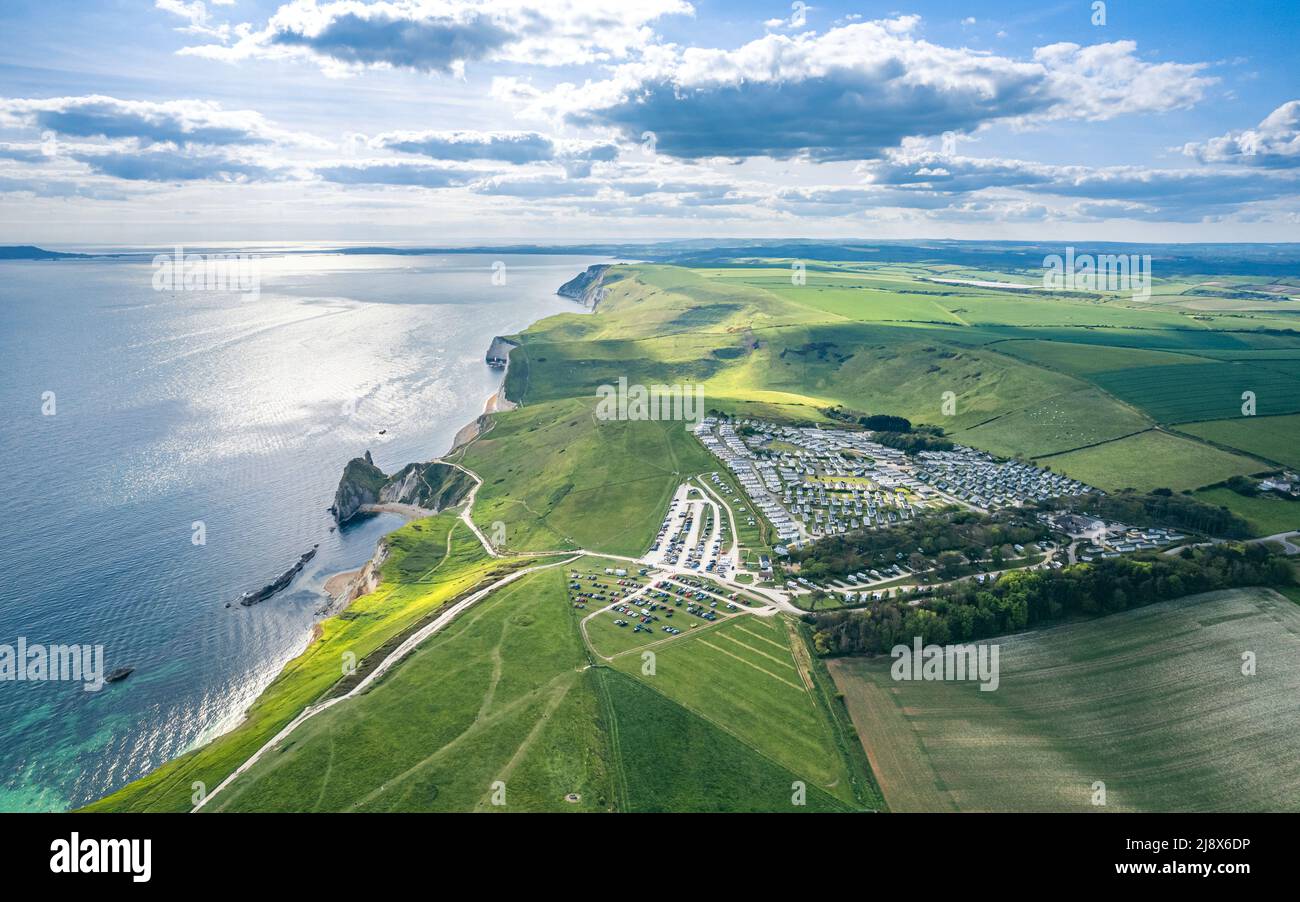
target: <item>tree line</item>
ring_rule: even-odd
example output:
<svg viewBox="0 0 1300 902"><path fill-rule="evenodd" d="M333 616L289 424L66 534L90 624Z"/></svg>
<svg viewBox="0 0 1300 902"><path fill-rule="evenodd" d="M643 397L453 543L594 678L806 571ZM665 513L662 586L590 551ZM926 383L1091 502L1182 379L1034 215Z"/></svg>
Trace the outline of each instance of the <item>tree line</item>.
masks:
<svg viewBox="0 0 1300 902"><path fill-rule="evenodd" d="M925 644L962 642L1011 633L1073 616L1094 616L1113 613L1187 595L1228 588L1291 585L1295 579L1290 562L1261 544L1229 544L1184 549L1174 556L1151 552L1068 566L1058 570L1012 571L989 585L967 581L938 587L915 607L900 599L886 599L866 609L804 616L813 625L815 648L822 655L875 654L887 652L899 643L909 644L919 635Z"/></svg>
<svg viewBox="0 0 1300 902"><path fill-rule="evenodd" d="M959 511L946 515L930 515L903 522L882 530L861 530L826 537L808 546L791 552L791 559L801 564L800 574L811 580L841 577L848 574L902 562L917 570L927 561L948 553L959 554L970 561L984 560L1000 552L1005 557L1003 546L1023 545L1049 538L1051 533L1045 526L1027 518L1019 512L1009 511L987 516L971 511Z"/></svg>
<svg viewBox="0 0 1300 902"><path fill-rule="evenodd" d="M1157 489L1147 494L1128 490L1110 496L1097 493L1054 499L1047 505L1053 509L1083 512L1108 520L1114 520L1138 526L1158 525L1192 531L1223 538L1247 538L1253 533L1246 520L1225 507L1207 504L1188 495L1174 493L1168 489Z"/></svg>

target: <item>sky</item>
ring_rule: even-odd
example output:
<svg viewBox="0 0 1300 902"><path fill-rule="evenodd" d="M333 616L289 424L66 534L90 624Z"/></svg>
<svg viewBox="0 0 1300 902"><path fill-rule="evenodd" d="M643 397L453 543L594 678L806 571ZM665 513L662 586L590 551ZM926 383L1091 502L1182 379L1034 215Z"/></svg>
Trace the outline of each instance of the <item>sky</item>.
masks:
<svg viewBox="0 0 1300 902"><path fill-rule="evenodd" d="M0 243L69 247L276 242L427 244L607 242L710 238L924 238L1158 241L1300 241L1300 3L1170 2L1166 0L836 3L627 0L4 0L0 14Z"/></svg>

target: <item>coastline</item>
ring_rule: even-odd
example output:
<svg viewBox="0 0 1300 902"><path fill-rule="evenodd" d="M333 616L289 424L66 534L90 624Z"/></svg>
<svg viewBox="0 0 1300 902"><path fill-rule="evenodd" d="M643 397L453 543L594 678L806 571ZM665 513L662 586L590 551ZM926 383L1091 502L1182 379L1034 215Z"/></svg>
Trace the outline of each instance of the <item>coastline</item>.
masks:
<svg viewBox="0 0 1300 902"><path fill-rule="evenodd" d="M471 442L481 434L486 424L486 418L493 413L510 411L518 407L518 403L508 400L505 396L505 388L509 367L508 357L507 362L503 368L501 382L496 391L486 399L482 413L464 426L454 436L451 447L444 457L450 455L463 446Z"/></svg>
<svg viewBox="0 0 1300 902"><path fill-rule="evenodd" d="M386 534L379 539L374 553L362 568L337 572L326 578L323 588L330 601L320 609L321 615L314 625L310 644L319 634L321 622L345 611L355 599L372 590L378 579L367 579L368 574L374 573L383 559ZM448 455L480 435L487 416L495 412L513 410L517 405L504 398L505 372L501 384L495 392L486 399L482 413L464 426L456 433ZM365 513L392 513L400 515L411 521L433 515L434 511L407 504L388 503L363 506Z"/></svg>
<svg viewBox="0 0 1300 902"><path fill-rule="evenodd" d="M132 810L138 799L156 792L159 779L165 781L178 762L193 755L207 756L214 747L217 761L227 754L221 744L231 735L245 732L252 722L253 728L275 712L275 704L298 704L291 694L303 687L295 682L288 698L284 692L267 692L302 669L295 662L309 667L313 650L322 638L327 642L335 627L330 626L355 604L375 592L380 586L380 569L389 556L388 537L398 526L378 537L371 556L361 568L325 574L317 589L323 594L310 626L267 686L246 701L242 709L223 719L216 729L207 731L179 753L169 757L144 774L80 806L78 810ZM515 409L519 405L505 397L509 358L495 389L484 401L480 413L458 430L449 449L441 456L430 458L428 462L444 460L489 429L491 414ZM409 521L433 514L411 505L382 505L383 512L399 514ZM590 313L594 311L579 302L568 308L544 313L517 331L522 331L548 317L568 313Z"/></svg>

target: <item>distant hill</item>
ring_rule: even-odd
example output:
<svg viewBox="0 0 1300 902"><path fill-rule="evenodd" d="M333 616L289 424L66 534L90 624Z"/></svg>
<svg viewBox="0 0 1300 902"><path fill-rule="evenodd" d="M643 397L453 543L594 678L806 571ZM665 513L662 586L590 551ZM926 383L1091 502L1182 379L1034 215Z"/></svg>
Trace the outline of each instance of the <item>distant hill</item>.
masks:
<svg viewBox="0 0 1300 902"><path fill-rule="evenodd" d="M87 258L93 255L52 251L29 245L27 246L0 246L0 260L43 260Z"/></svg>

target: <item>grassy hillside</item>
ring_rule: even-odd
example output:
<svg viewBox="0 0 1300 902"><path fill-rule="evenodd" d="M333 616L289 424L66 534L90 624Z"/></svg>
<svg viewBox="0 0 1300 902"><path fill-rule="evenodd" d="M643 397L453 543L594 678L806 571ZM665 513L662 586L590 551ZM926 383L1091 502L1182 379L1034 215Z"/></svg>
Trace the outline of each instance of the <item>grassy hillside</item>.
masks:
<svg viewBox="0 0 1300 902"><path fill-rule="evenodd" d="M382 583L378 590L355 601L344 613L322 622L317 635L302 654L290 662L250 708L242 724L216 740L169 763L89 807L92 811L184 811L192 808L196 780L210 791L309 704L322 698L345 679L345 664L354 660L360 674L405 635L458 596L519 566L523 561L490 559L466 526L451 512L411 523L385 538L390 551L382 567Z"/></svg>
<svg viewBox="0 0 1300 902"><path fill-rule="evenodd" d="M1105 489L1198 489L1293 458L1300 441L1300 311L1222 295L1196 276L1160 281L1144 302L1113 293L1069 294L957 284L943 278L1036 284L1033 275L914 264L822 263L792 281L790 261L757 261L754 265L696 269L659 265L613 266L597 314L551 316L516 336L505 391L521 407L501 414L454 458L481 476L472 518L510 553L577 549L636 557L650 546L674 489L690 476L722 469L680 421L609 421L594 415L600 385L703 384L706 408L800 422L818 422L831 405L941 426L957 441L1006 456L1021 455ZM807 810L878 810L884 806L825 670L791 620L745 614L654 646L656 669L647 674L638 649L605 663L584 641L562 567L533 574L488 597L428 641L365 693L311 719L213 801L214 810L492 810L492 783L505 783L505 810L786 810L796 781L807 785ZM834 663L858 725L898 807L1069 808L1089 771L1110 768L1118 807L1229 807L1229 793L1266 807L1254 751L1234 752L1192 732L1196 717L1218 717L1231 729L1273 730L1269 717L1235 720L1237 708L1257 715L1295 688L1278 677L1246 687L1195 681L1187 691L1171 675L1248 640L1277 655L1291 655L1290 630L1262 631L1276 596L1228 592L1204 621L1172 604L1080 626L1063 647L1054 631L1006 640L1020 657L1004 658L1006 692L916 699L916 720L899 694L876 685L871 665ZM241 727L97 804L103 810L186 810L195 780L213 788L306 705L356 683L339 678L345 652L372 663L452 599L535 558L489 559L462 522L448 513L412 524L392 536L381 588L332 620L255 704ZM1115 710L1158 723L1122 743L1123 727L1092 703L1113 697ZM1234 765L1180 773L1172 748ZM1235 417L1242 390L1257 391L1263 417ZM1194 787L1187 800L1170 802L1170 773ZM927 725L959 730L960 744L945 745ZM752 549L768 545L758 527L740 535ZM1052 653L1074 662L1060 671L1049 664Z"/></svg>
<svg viewBox="0 0 1300 902"><path fill-rule="evenodd" d="M530 405L497 417L495 427L466 449L461 461L484 479L472 515L482 530L491 533L493 523L504 524L506 548L516 551L583 548L633 556L646 552L674 490L689 475L713 470L713 460L680 421L598 421L594 415L595 389L591 397Z"/></svg>
<svg viewBox="0 0 1300 902"><path fill-rule="evenodd" d="M686 658L661 652L668 675L638 680L592 662L578 627L579 613L567 602L567 565L528 575L491 596L432 638L374 688L309 720L275 751L238 778L211 806L216 811L656 811L852 810L861 806L850 790L850 770L834 746L822 740L829 730L809 696L777 697L723 672L717 685L698 683L679 701L672 675ZM744 696L747 717L712 716L733 691ZM772 624L756 628L782 653L781 627ZM807 805L791 805L794 781L806 781ZM494 787L504 784L504 805L493 803ZM597 569L603 561L585 558L574 566Z"/></svg>
<svg viewBox="0 0 1300 902"><path fill-rule="evenodd" d="M1002 455L1028 457L1104 488L1157 487L1195 488L1269 466L1250 455L1300 440L1300 424L1290 416L1266 418L1286 435L1281 440L1255 425L1239 433L1227 424L1204 443L1190 424L1179 438L1150 431L1153 427L1239 413L1241 391L1255 390L1262 414L1299 410L1300 383L1291 354L1300 354L1300 332L1281 330L1277 319L1183 308L1179 299L1199 281L1158 283L1151 303L1137 303L1123 296L1018 292L937 282L968 275L939 267L827 264L806 270L804 285L792 284L791 269L760 262L752 266L706 269L653 266L615 267L606 299L596 317L553 316L523 333L511 367L511 397L530 405L593 399L600 384L703 383L710 408L811 420L820 407L838 404L857 410L888 413L943 427L958 441ZM572 535L564 529L551 529L551 542ZM1024 277L981 273L998 281ZM1299 316L1280 323L1300 326ZM524 534L540 535L534 523Z"/></svg>

